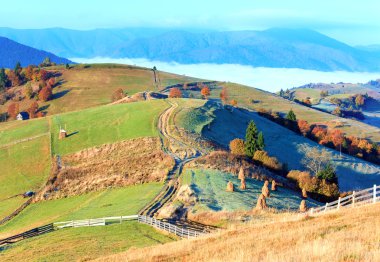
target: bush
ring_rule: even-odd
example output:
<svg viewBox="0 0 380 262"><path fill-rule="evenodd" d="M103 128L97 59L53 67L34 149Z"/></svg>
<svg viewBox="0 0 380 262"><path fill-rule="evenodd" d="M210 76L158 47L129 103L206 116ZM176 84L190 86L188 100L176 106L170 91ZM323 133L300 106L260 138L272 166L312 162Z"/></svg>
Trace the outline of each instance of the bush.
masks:
<svg viewBox="0 0 380 262"><path fill-rule="evenodd" d="M229 145L231 153L235 155L244 156L245 154L245 147L244 140L240 139L233 139L230 143L230 145Z"/></svg>
<svg viewBox="0 0 380 262"><path fill-rule="evenodd" d="M276 157L270 157L266 151L259 150L255 152L253 158L254 162L258 163L270 169L278 171L282 171L283 170L283 166L278 160Z"/></svg>

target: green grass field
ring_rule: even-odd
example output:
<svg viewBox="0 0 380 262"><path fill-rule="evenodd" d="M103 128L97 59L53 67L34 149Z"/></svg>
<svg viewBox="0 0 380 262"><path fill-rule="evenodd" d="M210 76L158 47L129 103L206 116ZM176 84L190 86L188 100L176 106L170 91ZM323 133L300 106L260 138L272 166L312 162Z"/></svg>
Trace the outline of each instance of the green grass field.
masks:
<svg viewBox="0 0 380 262"><path fill-rule="evenodd" d="M254 208L261 191L264 182L248 178L246 180L247 190L242 190L239 188L240 184L240 180L234 175L216 170L203 169L192 169L186 171L182 178L182 184L191 185L191 188L197 193L199 201L195 206L195 210L200 211L228 211L249 210ZM267 199L267 205L270 207L282 210L297 210L302 199L299 194L285 188L279 187L277 191L271 191L271 197ZM228 181L234 182L235 192L227 192L226 188ZM307 200L309 206L315 205L315 202Z"/></svg>
<svg viewBox="0 0 380 262"><path fill-rule="evenodd" d="M49 175L51 163L50 154L49 136L48 135L26 142L21 143L8 147L0 149L0 164L1 168L0 177L0 218L2 218L14 211L19 205L27 200L20 197L6 199L17 194L21 194L30 190L34 191L39 189L45 182Z"/></svg>
<svg viewBox="0 0 380 262"><path fill-rule="evenodd" d="M39 135L45 133L49 132L49 127L48 122L46 118L42 118L38 119L35 119L27 121L12 121L0 124L0 146L8 144L14 142L18 140L27 138Z"/></svg>
<svg viewBox="0 0 380 262"><path fill-rule="evenodd" d="M159 100L148 101L108 106L104 106L59 115L53 117L52 131L53 135L53 153L63 155L71 153L87 148L107 143L113 143L118 141L141 137L158 136L157 124L156 123L159 115L168 105L165 101ZM66 127L69 137L62 140L58 140L59 126Z"/></svg>
<svg viewBox="0 0 380 262"><path fill-rule="evenodd" d="M135 214L152 199L157 195L162 186L160 183L145 184L116 189L109 189L104 191L94 192L78 196L40 202L31 205L9 222L0 227L0 238L12 235L39 226L54 222L72 220L77 220L91 218L97 218L110 216L133 215Z"/></svg>
<svg viewBox="0 0 380 262"><path fill-rule="evenodd" d="M85 261L125 251L131 248L135 248L163 244L174 240L172 237L162 234L150 226L131 221L107 226L80 228L73 228L56 231L51 233L34 238L28 239L13 245L2 251L0 249L0 261Z"/></svg>

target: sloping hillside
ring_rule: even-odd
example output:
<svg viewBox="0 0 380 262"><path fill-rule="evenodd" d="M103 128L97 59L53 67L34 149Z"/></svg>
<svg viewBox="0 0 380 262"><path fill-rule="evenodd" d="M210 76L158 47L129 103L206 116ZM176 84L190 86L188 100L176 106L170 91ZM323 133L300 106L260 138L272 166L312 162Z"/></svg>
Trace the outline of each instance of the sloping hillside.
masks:
<svg viewBox="0 0 380 262"><path fill-rule="evenodd" d="M292 222L283 222L281 213L271 224L264 223L251 226L247 224L232 230L200 239L192 240L184 240L147 249L137 249L117 255L102 258L95 261L220 261L232 260L239 261L320 261L328 262L335 261L380 261L380 222L378 218L380 214L380 204L360 208L347 210L315 218L309 218Z"/></svg>
<svg viewBox="0 0 380 262"><path fill-rule="evenodd" d="M0 67L9 68L13 68L17 62L20 62L22 66L27 66L32 64L37 65L41 63L46 57L49 57L51 61L55 63L60 64L72 63L69 59L63 58L57 56L51 53L33 48L16 42L4 37L0 37Z"/></svg>

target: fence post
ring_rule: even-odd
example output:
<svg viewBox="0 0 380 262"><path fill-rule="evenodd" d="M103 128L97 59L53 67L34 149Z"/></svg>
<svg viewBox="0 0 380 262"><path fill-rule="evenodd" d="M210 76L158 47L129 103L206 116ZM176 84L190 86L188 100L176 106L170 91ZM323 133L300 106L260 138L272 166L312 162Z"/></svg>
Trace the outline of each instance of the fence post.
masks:
<svg viewBox="0 0 380 262"><path fill-rule="evenodd" d="M324 211L325 213L327 210L328 203L326 203Z"/></svg>
<svg viewBox="0 0 380 262"><path fill-rule="evenodd" d="M122 216L120 216L120 225L122 222Z"/></svg>
<svg viewBox="0 0 380 262"><path fill-rule="evenodd" d="M376 183L373 187L373 203L376 203Z"/></svg>
<svg viewBox="0 0 380 262"><path fill-rule="evenodd" d="M314 209L315 208L311 208L310 213L310 215L313 215Z"/></svg>
<svg viewBox="0 0 380 262"><path fill-rule="evenodd" d="M338 200L338 204L337 208L339 211L340 207L341 197L339 197Z"/></svg>
<svg viewBox="0 0 380 262"><path fill-rule="evenodd" d="M352 198L352 206L355 207L355 191L353 191Z"/></svg>

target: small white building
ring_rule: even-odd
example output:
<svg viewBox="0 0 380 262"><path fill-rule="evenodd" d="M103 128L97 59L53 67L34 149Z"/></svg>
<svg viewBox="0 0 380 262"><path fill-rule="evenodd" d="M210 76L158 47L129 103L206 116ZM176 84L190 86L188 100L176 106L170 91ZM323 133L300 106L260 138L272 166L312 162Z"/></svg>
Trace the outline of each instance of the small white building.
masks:
<svg viewBox="0 0 380 262"><path fill-rule="evenodd" d="M16 119L18 120L22 120L20 121L25 120L29 119L29 114L26 112L21 112L17 115Z"/></svg>

